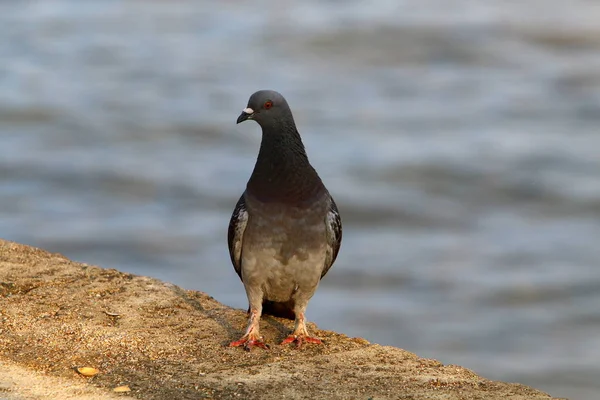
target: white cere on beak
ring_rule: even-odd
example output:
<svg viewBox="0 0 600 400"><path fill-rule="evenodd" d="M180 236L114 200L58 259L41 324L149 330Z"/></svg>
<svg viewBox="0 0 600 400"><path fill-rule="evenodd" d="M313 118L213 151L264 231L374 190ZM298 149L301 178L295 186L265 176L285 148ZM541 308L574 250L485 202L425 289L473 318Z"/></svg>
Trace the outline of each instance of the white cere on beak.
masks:
<svg viewBox="0 0 600 400"><path fill-rule="evenodd" d="M254 112L255 111L251 108L247 108L243 109L243 112L247 114L253 114Z"/></svg>

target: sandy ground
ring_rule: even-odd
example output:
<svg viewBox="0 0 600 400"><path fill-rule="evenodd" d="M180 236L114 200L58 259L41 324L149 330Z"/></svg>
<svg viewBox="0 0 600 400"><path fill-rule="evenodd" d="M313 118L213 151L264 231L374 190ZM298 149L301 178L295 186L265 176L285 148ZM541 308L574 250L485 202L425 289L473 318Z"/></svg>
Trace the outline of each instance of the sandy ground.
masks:
<svg viewBox="0 0 600 400"><path fill-rule="evenodd" d="M1 359L0 364L0 400L48 399L75 400L83 399L90 400L125 399L129 398L110 393L104 389L89 385L85 378L73 379L73 377L60 377L47 375L18 365Z"/></svg>
<svg viewBox="0 0 600 400"><path fill-rule="evenodd" d="M290 333L292 322L267 316L261 322L262 333L271 345L271 350L254 349L250 352L225 346L231 341L239 338L246 326L246 313L223 305L204 293L187 290L149 278L73 262L62 256L27 246L0 240L0 399L110 399L128 397L146 399L429 399L552 399L546 393L521 385L487 380L464 368L422 358L401 349L370 344L366 340L322 330L313 325L308 328L325 341L324 345L307 345L301 349L277 344ZM74 367L91 366L101 371L90 379L79 375ZM132 392L117 395L112 389L126 384Z"/></svg>

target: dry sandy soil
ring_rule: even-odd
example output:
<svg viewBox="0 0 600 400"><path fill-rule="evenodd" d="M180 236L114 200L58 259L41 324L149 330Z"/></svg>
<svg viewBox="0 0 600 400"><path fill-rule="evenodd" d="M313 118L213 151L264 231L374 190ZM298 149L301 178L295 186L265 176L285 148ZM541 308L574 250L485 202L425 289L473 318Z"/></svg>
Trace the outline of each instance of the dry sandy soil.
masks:
<svg viewBox="0 0 600 400"><path fill-rule="evenodd" d="M266 316L261 322L262 331L272 350L254 349L250 352L226 346L229 342L239 338L246 326L246 312L222 305L205 293L185 290L158 280L74 262L62 256L27 246L0 240L0 399L113 399L117 398L162 399L509 399L551 399L550 395L522 385L487 380L464 368L422 358L401 349L371 344L362 339L322 330L313 325L308 328L324 340L324 345L307 345L301 349L277 345L290 331L293 322ZM96 376L87 378L78 374L74 367L91 366L101 370ZM126 384L132 391L124 394L115 394L113 388Z"/></svg>

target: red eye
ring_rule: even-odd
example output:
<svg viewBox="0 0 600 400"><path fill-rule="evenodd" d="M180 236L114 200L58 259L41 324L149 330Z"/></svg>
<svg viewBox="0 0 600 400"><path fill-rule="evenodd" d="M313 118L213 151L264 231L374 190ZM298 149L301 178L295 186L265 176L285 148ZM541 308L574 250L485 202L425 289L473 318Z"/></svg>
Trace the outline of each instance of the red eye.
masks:
<svg viewBox="0 0 600 400"><path fill-rule="evenodd" d="M269 110L268 109L272 108L273 104L272 101L269 100L264 103L264 109L265 109Z"/></svg>

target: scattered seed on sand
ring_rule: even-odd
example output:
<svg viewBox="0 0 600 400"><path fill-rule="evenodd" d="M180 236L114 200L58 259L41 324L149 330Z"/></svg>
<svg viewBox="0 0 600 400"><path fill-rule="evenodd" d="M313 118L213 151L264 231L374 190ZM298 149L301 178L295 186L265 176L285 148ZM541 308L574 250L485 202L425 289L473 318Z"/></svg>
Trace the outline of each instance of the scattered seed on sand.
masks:
<svg viewBox="0 0 600 400"><path fill-rule="evenodd" d="M114 317L119 317L120 315L119 313L115 313L111 312L105 310L104 313L109 316Z"/></svg>
<svg viewBox="0 0 600 400"><path fill-rule="evenodd" d="M91 377L94 376L99 373L99 370L95 368L91 367L80 367L75 370L80 374L87 377Z"/></svg>

